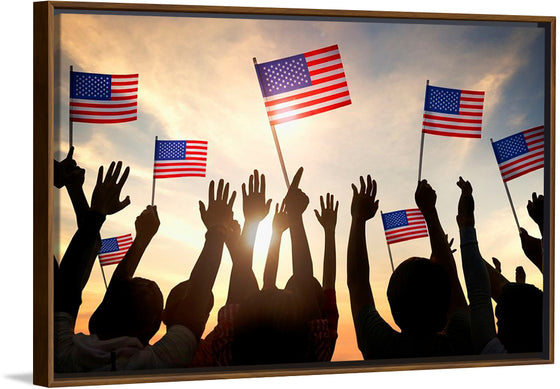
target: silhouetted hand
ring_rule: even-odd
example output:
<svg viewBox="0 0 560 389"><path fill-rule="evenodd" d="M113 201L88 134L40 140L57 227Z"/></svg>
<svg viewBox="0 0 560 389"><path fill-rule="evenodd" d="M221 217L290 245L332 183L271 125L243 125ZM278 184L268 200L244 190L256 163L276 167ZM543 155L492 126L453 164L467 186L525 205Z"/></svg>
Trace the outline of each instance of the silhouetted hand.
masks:
<svg viewBox="0 0 560 389"><path fill-rule="evenodd" d="M335 206L334 201L334 195L327 193L326 198L326 207L323 196L320 196L321 214L316 210L314 210L317 219L324 229L326 231L334 232L336 227L337 219L337 214L339 202L337 200Z"/></svg>
<svg viewBox="0 0 560 389"><path fill-rule="evenodd" d="M537 195L534 191L532 194L532 200L533 201L529 200L527 206L527 210L529 215L535 222L539 227L542 230L544 222L544 196L542 195L537 196Z"/></svg>
<svg viewBox="0 0 560 389"><path fill-rule="evenodd" d="M237 220L232 219L226 226L226 233L225 242L230 251L237 248L241 238L241 226Z"/></svg>
<svg viewBox="0 0 560 389"><path fill-rule="evenodd" d="M265 195L266 183L264 173L260 177L260 184L259 181L259 174L257 170L254 170L254 174L249 177L248 191L247 192L245 183L242 184L243 204L243 208L244 216L246 221L259 222L265 218L268 213L270 208L271 200L266 201Z"/></svg>
<svg viewBox="0 0 560 389"><path fill-rule="evenodd" d="M209 186L209 192L208 207L207 209L202 201L199 201L199 207L202 221L208 229L216 225L227 226L233 219L233 213L232 209L236 194L235 190L232 192L231 197L228 202L229 188L229 183L226 183L224 188L224 180L220 178L215 196L214 195L214 188L215 184L213 180L211 182Z"/></svg>
<svg viewBox="0 0 560 389"><path fill-rule="evenodd" d="M498 273L501 273L501 263L498 258L492 257L492 259L495 269Z"/></svg>
<svg viewBox="0 0 560 389"><path fill-rule="evenodd" d="M520 236L522 248L525 254L540 270L542 266L543 251L542 248L542 243L541 239L530 236L524 228L520 228Z"/></svg>
<svg viewBox="0 0 560 389"><path fill-rule="evenodd" d="M474 216L474 200L472 194L472 187L469 181L464 181L462 177L459 177L457 184L461 190L461 195L458 204L458 213L456 218L459 228L468 227L474 227L475 223Z"/></svg>
<svg viewBox="0 0 560 389"><path fill-rule="evenodd" d="M279 211L279 206L280 205L276 204L274 216L272 223L272 227L273 233L280 234L284 232L289 226L289 219L287 214L286 209L285 201L283 201L281 205Z"/></svg>
<svg viewBox="0 0 560 389"><path fill-rule="evenodd" d="M356 221L366 221L374 217L378 209L379 201L375 199L376 195L377 187L376 181L371 179L371 175L367 175L367 185L362 176L360 176L360 190L358 191L355 185L352 183L353 197L351 207L351 212L352 218Z"/></svg>
<svg viewBox="0 0 560 389"><path fill-rule="evenodd" d="M54 169L54 185L59 189L65 186L81 187L83 185L85 176L85 170L79 167L76 162L73 158L74 147L72 146L69 151L65 159L59 162L55 160Z"/></svg>
<svg viewBox="0 0 560 389"><path fill-rule="evenodd" d="M285 196L286 210L287 214L291 217L301 216L306 209L309 203L309 199L307 195L299 188L299 184L303 173L303 167L300 167L296 173L288 190L286 197Z"/></svg>
<svg viewBox="0 0 560 389"><path fill-rule="evenodd" d="M437 196L435 191L426 180L423 180L418 182L417 188L415 194L415 201L417 205L423 214L431 212L435 212L436 208L435 207Z"/></svg>
<svg viewBox="0 0 560 389"><path fill-rule="evenodd" d="M158 230L160 223L157 211L157 206L148 205L144 211L137 217L135 223L136 235L136 239L147 241L151 240Z"/></svg>
<svg viewBox="0 0 560 389"><path fill-rule="evenodd" d="M98 173L97 182L92 194L91 209L105 215L109 215L118 212L130 204L130 199L128 195L123 201L119 201L120 193L129 173L129 169L127 166L123 173L120 180L118 180L122 166L122 162L120 160L115 166L115 162L111 163L104 180L103 177L103 166L100 166Z"/></svg>
<svg viewBox="0 0 560 389"><path fill-rule="evenodd" d="M517 268L516 266L515 275L516 283L523 284L527 283L526 282L526 274L523 267L522 266L518 266Z"/></svg>

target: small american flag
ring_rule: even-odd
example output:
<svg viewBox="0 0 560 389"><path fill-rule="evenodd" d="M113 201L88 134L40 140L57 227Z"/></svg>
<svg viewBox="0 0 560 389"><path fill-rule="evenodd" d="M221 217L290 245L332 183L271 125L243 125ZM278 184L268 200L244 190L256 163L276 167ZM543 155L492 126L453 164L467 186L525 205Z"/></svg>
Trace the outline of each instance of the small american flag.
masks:
<svg viewBox="0 0 560 389"><path fill-rule="evenodd" d="M483 105L485 92L444 88L427 85L426 89L425 102L422 131L424 133L443 136L471 138L481 138L483 109Z"/></svg>
<svg viewBox="0 0 560 389"><path fill-rule="evenodd" d="M100 242L102 243L101 248L98 254L100 263L103 266L115 264L119 263L124 257L126 253L132 244L133 241L131 233L126 235L104 239Z"/></svg>
<svg viewBox="0 0 560 389"><path fill-rule="evenodd" d="M314 115L351 104L351 101L338 45L334 45L301 54L255 65L270 124L274 125Z"/></svg>
<svg viewBox="0 0 560 389"><path fill-rule="evenodd" d="M118 123L133 121L137 119L138 74L120 75L112 75L70 71L70 120L74 122L97 123L97 124Z"/></svg>
<svg viewBox="0 0 560 389"><path fill-rule="evenodd" d="M420 238L428 236L428 230L423 215L419 209L406 209L382 214L382 218L387 244L391 244L413 239Z"/></svg>
<svg viewBox="0 0 560 389"><path fill-rule="evenodd" d="M544 167L544 126L539 126L518 133L492 143L493 148L504 183L508 181L533 171Z"/></svg>
<svg viewBox="0 0 560 389"><path fill-rule="evenodd" d="M160 179L162 178L185 177L206 177L207 151L208 142L197 140L156 140L154 164L154 178Z"/></svg>

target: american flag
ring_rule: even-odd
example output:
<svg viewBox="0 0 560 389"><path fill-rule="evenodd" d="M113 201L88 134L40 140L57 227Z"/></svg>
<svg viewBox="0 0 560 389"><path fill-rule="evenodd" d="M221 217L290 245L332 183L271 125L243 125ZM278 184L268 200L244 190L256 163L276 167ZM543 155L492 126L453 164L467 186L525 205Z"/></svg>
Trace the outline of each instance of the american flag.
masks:
<svg viewBox="0 0 560 389"><path fill-rule="evenodd" d="M293 56L255 65L270 124L274 125L314 115L351 104L351 101L338 45L333 45Z"/></svg>
<svg viewBox="0 0 560 389"><path fill-rule="evenodd" d="M428 233L427 227L423 215L419 209L406 209L382 214L382 218L387 244L390 244L418 238L427 237Z"/></svg>
<svg viewBox="0 0 560 389"><path fill-rule="evenodd" d="M102 245L98 254L100 263L103 266L115 264L119 263L124 257L126 253L132 244L133 241L131 233L126 235L101 240Z"/></svg>
<svg viewBox="0 0 560 389"><path fill-rule="evenodd" d="M208 142L197 140L156 140L154 164L154 178L160 179L162 178L185 177L206 177L207 151Z"/></svg>
<svg viewBox="0 0 560 389"><path fill-rule="evenodd" d="M492 143L493 148L504 183L508 181L533 171L544 167L544 126L539 126L518 133Z"/></svg>
<svg viewBox="0 0 560 389"><path fill-rule="evenodd" d="M138 74L120 75L114 75L78 72L70 71L70 120L74 122L97 123L97 124L118 123L133 121L137 119Z"/></svg>
<svg viewBox="0 0 560 389"><path fill-rule="evenodd" d="M483 105L485 92L444 88L427 85L426 89L422 131L424 133L443 136L471 138L481 138L483 109Z"/></svg>

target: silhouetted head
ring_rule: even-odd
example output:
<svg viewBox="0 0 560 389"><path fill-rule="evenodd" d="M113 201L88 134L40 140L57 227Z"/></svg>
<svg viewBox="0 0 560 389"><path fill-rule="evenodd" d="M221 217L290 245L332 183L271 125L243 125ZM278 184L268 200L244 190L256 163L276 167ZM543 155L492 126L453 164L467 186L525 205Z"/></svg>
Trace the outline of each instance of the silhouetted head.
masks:
<svg viewBox="0 0 560 389"><path fill-rule="evenodd" d="M501 341L508 352L512 353L521 352L537 352L542 351L542 322L543 294L541 290L530 284L514 283L508 283L502 289L500 296L498 297L495 312L497 318L498 336Z"/></svg>
<svg viewBox="0 0 560 389"><path fill-rule="evenodd" d="M311 282L313 292L315 296L318 308L322 311L324 303L324 298L323 289L321 285L318 280L314 277L308 278L303 278L295 276L291 276L287 282L284 290L295 292L296 294L301 293L305 293L306 287ZM305 283L305 285L301 284Z"/></svg>
<svg viewBox="0 0 560 389"><path fill-rule="evenodd" d="M434 334L445 328L450 300L450 281L443 267L425 258L413 257L401 263L395 270L390 279L387 290L387 295L394 320L403 333L414 334Z"/></svg>
<svg viewBox="0 0 560 389"><path fill-rule="evenodd" d="M201 337L209 315L214 303L214 298L212 292L205 296L198 294L194 296L191 287L192 283L188 280L180 283L173 288L168 295L162 319L167 327L178 324L188 327L198 339ZM194 308L195 307L200 307L200 309ZM203 298L207 301L202 301Z"/></svg>
<svg viewBox="0 0 560 389"><path fill-rule="evenodd" d="M163 296L157 284L153 281L137 277L128 280L113 280L108 287L102 302L89 320L89 330L91 334L96 334L100 339L104 340L122 336L128 336L137 337L144 345L148 345L150 340L160 327L163 308Z"/></svg>
<svg viewBox="0 0 560 389"><path fill-rule="evenodd" d="M302 305L294 292L287 290L270 289L257 292L240 305L239 311L234 320L235 338L232 347L232 359L234 365L305 362L308 348L307 333L307 323L305 319L305 313Z"/></svg>

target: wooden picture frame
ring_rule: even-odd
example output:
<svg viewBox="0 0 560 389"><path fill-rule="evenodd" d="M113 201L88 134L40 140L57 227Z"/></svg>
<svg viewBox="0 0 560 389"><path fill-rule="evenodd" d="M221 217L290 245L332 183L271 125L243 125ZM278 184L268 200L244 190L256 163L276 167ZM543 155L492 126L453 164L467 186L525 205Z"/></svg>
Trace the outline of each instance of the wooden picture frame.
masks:
<svg viewBox="0 0 560 389"><path fill-rule="evenodd" d="M554 173L555 151L555 18L546 16L479 15L328 10L228 7L173 5L60 2L49 2L34 3L34 99L33 103L34 137L34 241L33 245L34 301L33 315L34 325L33 380L35 384L46 386L61 386L126 383L161 382L223 378L261 377L405 370L436 369L470 367L546 364L554 363L554 201L555 188ZM58 67L54 51L61 33L55 17L65 12L80 14L157 15L188 17L192 15L230 19L245 18L272 20L295 20L303 22L307 19L326 22L340 20L346 23L368 20L386 23L452 25L528 25L542 32L544 86L542 92L544 96L543 114L545 130L545 159L543 193L548 200L545 213L543 279L545 310L543 323L546 336L542 353L519 354L497 357L466 356L445 358L384 359L376 361L341 361L328 364L296 364L277 366L255 366L244 368L168 369L170 370L97 373L55 374L53 358L54 348L53 339L54 287L52 262L54 242L57 235L54 222L57 216L53 206L56 196L53 187L53 166L51 161L60 147L54 140L56 112L59 107L55 95L60 85L55 83L62 78L54 72L65 72ZM268 60L288 56L297 52L270 53ZM340 256L337 266L344 266L346 258ZM358 177L348 178L348 188Z"/></svg>

